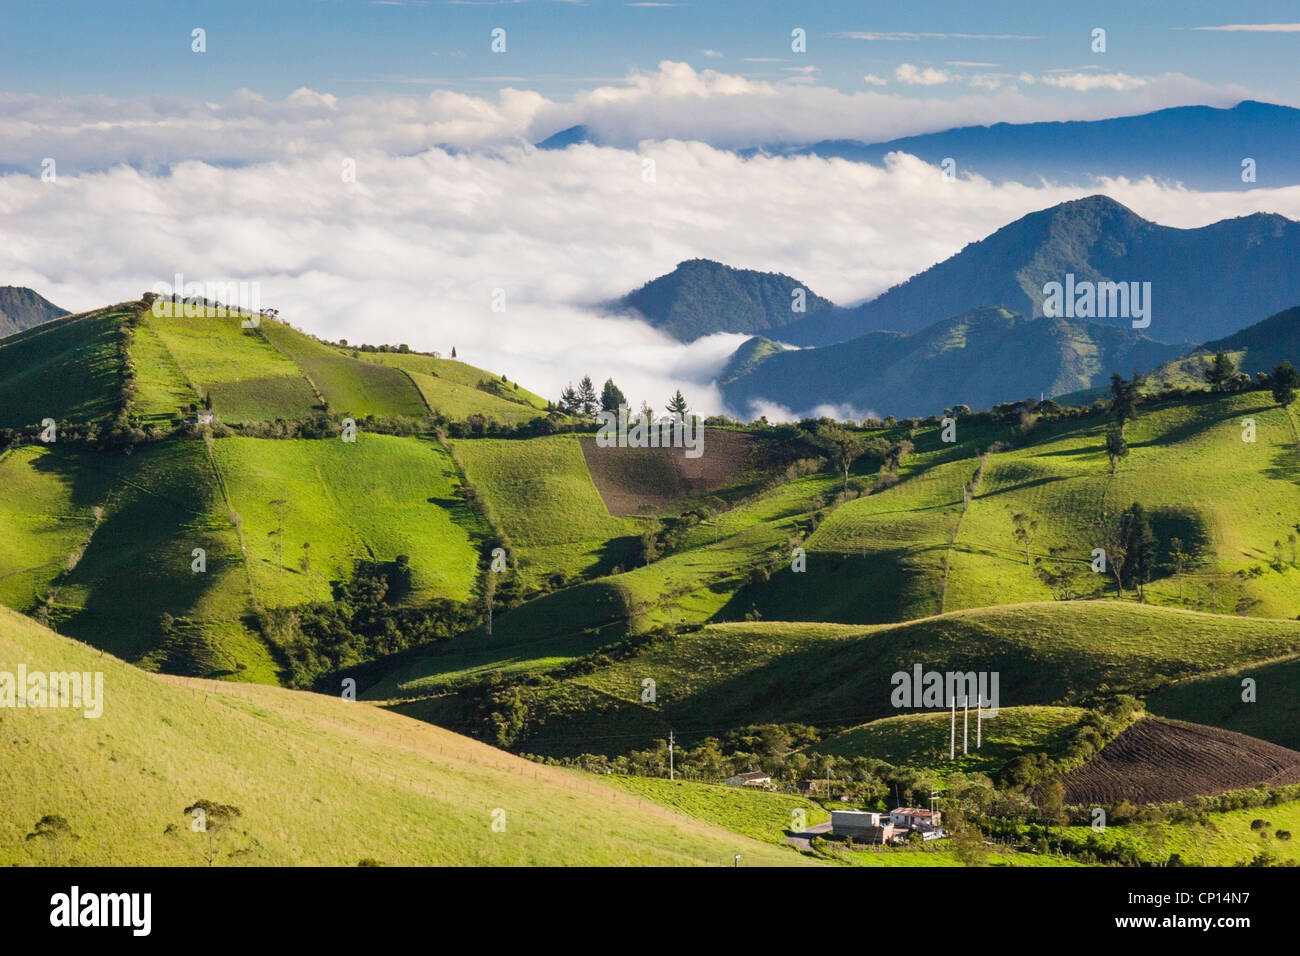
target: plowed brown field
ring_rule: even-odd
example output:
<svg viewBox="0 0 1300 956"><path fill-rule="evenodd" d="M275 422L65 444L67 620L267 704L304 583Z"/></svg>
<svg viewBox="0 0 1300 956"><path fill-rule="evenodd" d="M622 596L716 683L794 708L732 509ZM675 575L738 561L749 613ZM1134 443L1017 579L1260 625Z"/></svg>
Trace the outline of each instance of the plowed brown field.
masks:
<svg viewBox="0 0 1300 956"><path fill-rule="evenodd" d="M1197 724L1148 717L1142 719L1121 734L1088 763L1064 776L1067 804L1096 806L1126 800L1136 804L1182 801L1198 795L1209 795L1256 786L1269 787L1300 783L1300 752L1241 734Z"/></svg>
<svg viewBox="0 0 1300 956"><path fill-rule="evenodd" d="M582 437L580 442L590 475L610 514L616 516L649 515L663 512L678 498L690 491L707 491L724 485L739 472L750 452L752 441L751 435L720 429L709 428L704 431L701 456L687 459L684 448L654 448L598 447L593 437Z"/></svg>

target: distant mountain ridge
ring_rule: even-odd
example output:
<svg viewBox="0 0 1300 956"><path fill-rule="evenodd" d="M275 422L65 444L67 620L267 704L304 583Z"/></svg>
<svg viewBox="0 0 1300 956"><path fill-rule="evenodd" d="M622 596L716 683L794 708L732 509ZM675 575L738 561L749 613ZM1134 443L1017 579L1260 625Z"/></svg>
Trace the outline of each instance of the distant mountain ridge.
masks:
<svg viewBox="0 0 1300 956"><path fill-rule="evenodd" d="M1153 179L1180 183L1194 190L1242 190L1300 184L1300 109L1245 99L1232 107L1184 106L1098 120L1012 123L960 127L879 142L845 139L759 144L735 151L741 155L814 156L883 165L887 154L901 151L936 166L951 158L957 177L971 173L998 183L1013 181L1033 185L1043 182L1092 188L1105 178ZM535 144L538 149L562 149L579 144L628 146L632 143L609 143L587 125L580 124L559 131ZM1253 160L1254 180L1243 181L1243 160Z"/></svg>
<svg viewBox="0 0 1300 956"><path fill-rule="evenodd" d="M1300 183L1300 109L1248 100L1227 109L1204 106L1173 107L1143 114L1089 121L1042 122L962 127L871 144L852 140L826 140L807 145L748 151L838 158L881 165L889 152L904 152L936 166L951 157L958 175L969 172L998 183L1013 181L1034 185L1043 182L1091 186L1103 177L1151 178L1179 182L1195 190L1243 190L1258 186L1275 187ZM1242 181L1243 159L1254 160L1255 180Z"/></svg>
<svg viewBox="0 0 1300 956"><path fill-rule="evenodd" d="M1028 214L856 308L807 317L783 332L784 340L805 346L842 341L879 329L913 332L979 305L998 305L1027 316L1043 315L1044 285L1072 274L1079 281L1151 282L1153 303L1152 320L1144 334L1161 341L1209 341L1235 332L1251 317L1272 314L1300 302L1300 274L1293 266L1300 258L1300 223L1275 214L1258 213L1191 229L1175 229L1148 221L1107 196L1095 195ZM1099 323L1131 327L1129 317L1096 317Z"/></svg>
<svg viewBox="0 0 1300 956"><path fill-rule="evenodd" d="M1158 343L1135 331L1082 320L1024 317L999 307L981 307L910 334L879 330L849 341L815 349L781 349L761 338L752 339L732 358L719 383L725 400L743 416L751 412L757 400L775 403L803 415L820 405L848 406L858 412L901 417L942 413L943 408L963 403L980 410L999 403L1076 391L1103 383L1112 372L1152 368L1187 352L1187 346Z"/></svg>
<svg viewBox="0 0 1300 956"><path fill-rule="evenodd" d="M44 322L70 314L69 312L53 304L30 288L11 286L0 286L0 338L38 325Z"/></svg>

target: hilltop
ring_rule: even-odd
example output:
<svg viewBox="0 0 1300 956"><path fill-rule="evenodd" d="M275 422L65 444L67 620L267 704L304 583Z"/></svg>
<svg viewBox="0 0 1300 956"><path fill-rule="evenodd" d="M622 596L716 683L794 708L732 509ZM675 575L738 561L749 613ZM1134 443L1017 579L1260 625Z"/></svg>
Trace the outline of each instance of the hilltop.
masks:
<svg viewBox="0 0 1300 956"><path fill-rule="evenodd" d="M631 310L683 342L718 332L773 332L795 323L806 316L834 309L833 303L809 290L799 281L786 275L733 268L708 259L694 259L679 263L673 272L655 279L618 300L605 304L604 308L616 311Z"/></svg>

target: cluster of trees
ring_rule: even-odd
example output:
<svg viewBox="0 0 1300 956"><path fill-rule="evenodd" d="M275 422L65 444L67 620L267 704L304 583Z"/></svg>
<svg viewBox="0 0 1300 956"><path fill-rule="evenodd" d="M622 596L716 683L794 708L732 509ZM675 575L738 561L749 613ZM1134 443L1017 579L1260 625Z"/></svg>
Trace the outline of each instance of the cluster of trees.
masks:
<svg viewBox="0 0 1300 956"><path fill-rule="evenodd" d="M1252 385L1250 375L1240 371L1231 357L1220 349L1204 369L1203 375L1212 392L1226 392L1242 390ZM1300 373L1289 361L1284 360L1269 373L1257 372L1255 385L1260 388L1269 387L1277 404L1285 408L1292 404L1300 387Z"/></svg>
<svg viewBox="0 0 1300 956"><path fill-rule="evenodd" d="M438 598L420 607L401 604L401 598L409 591L411 573L408 556L399 555L394 562L358 562L352 579L333 583L333 601L314 602L290 608L262 609L257 616L261 632L278 655L289 676L288 686L338 692L331 679L347 668L407 650L412 647L447 640L479 623L473 607Z"/></svg>
<svg viewBox="0 0 1300 956"><path fill-rule="evenodd" d="M620 407L630 407L625 394L611 379L607 379L598 394L590 376L584 376L576 388L570 383L563 389L556 407L559 412L571 416L593 417L598 411L617 412ZM664 407L671 416L685 418L689 410L688 404L679 388ZM643 400L637 414L651 420L654 416L654 410Z"/></svg>

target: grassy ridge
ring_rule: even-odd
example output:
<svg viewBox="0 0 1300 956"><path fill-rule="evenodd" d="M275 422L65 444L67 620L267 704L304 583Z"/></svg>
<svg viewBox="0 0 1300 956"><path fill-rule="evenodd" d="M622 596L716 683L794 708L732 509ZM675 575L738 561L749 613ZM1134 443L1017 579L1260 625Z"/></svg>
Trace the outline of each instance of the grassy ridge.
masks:
<svg viewBox="0 0 1300 956"><path fill-rule="evenodd" d="M105 422L118 411L120 391L124 378L119 355L119 331L135 307L129 303L51 321L0 340L0 427L19 428L40 423L44 419Z"/></svg>
<svg viewBox="0 0 1300 956"><path fill-rule="evenodd" d="M8 784L0 794L0 864L204 865L203 844L190 832L184 808L202 797L241 809L234 832L218 843L217 865L353 865L366 858L390 865L610 865L615 864L730 865L736 852L747 865L805 863L796 853L688 819L578 773L537 766L456 735L358 703L273 688L158 677L61 637L6 609L0 608L0 670L99 671L104 675L104 712L97 720L65 708L0 710L0 755ZM46 814L61 814L79 839L58 844L23 837ZM491 829L495 810L504 811L505 832Z"/></svg>

